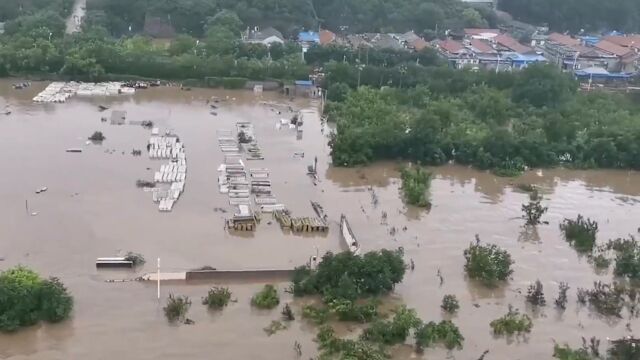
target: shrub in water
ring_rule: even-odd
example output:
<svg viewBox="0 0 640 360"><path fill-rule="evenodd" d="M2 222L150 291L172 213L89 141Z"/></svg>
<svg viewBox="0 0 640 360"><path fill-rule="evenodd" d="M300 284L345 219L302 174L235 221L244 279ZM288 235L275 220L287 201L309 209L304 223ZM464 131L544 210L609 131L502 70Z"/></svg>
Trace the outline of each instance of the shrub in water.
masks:
<svg viewBox="0 0 640 360"><path fill-rule="evenodd" d="M527 302L535 306L546 306L546 301L544 297L543 286L541 282L538 280L529 286L527 295L526 296Z"/></svg>
<svg viewBox="0 0 640 360"><path fill-rule="evenodd" d="M190 309L191 303L190 299L186 296L175 296L172 294L170 294L167 300L167 305L163 308L165 315L170 322L184 322L189 309Z"/></svg>
<svg viewBox="0 0 640 360"><path fill-rule="evenodd" d="M595 245L596 239L596 235L598 231L598 223L589 219L585 219L582 215L578 215L577 220L570 219L566 219L560 224L560 228L564 235L566 241L567 241L578 251L583 253L587 252L591 252Z"/></svg>
<svg viewBox="0 0 640 360"><path fill-rule="evenodd" d="M456 312L459 308L459 303L455 295L445 295L443 298L442 302L441 307L445 312L452 314Z"/></svg>
<svg viewBox="0 0 640 360"><path fill-rule="evenodd" d="M490 325L495 335L517 335L530 332L533 326L531 318L525 314L521 314L510 305L509 306L509 310L507 314L499 318L492 321Z"/></svg>
<svg viewBox="0 0 640 360"><path fill-rule="evenodd" d="M232 293L225 287L212 287L208 292L207 296L202 299L202 304L207 305L209 309L221 309L227 306L231 298Z"/></svg>
<svg viewBox="0 0 640 360"><path fill-rule="evenodd" d="M451 350L455 348L462 349L464 338L455 324L448 320L444 320L437 324L434 322L430 322L419 327L415 334L417 352L422 352L424 348L427 348L439 343L443 344L447 349Z"/></svg>
<svg viewBox="0 0 640 360"><path fill-rule="evenodd" d="M272 309L276 307L280 302L279 296L276 288L272 284L267 284L261 291L254 295L251 301L252 305L259 308L264 309Z"/></svg>
<svg viewBox="0 0 640 360"><path fill-rule="evenodd" d="M476 243L472 243L464 252L464 256L466 261L465 270L470 278L480 280L486 285L493 286L499 281L505 281L514 272L511 268L513 262L509 253L493 244L481 245L478 238Z"/></svg>

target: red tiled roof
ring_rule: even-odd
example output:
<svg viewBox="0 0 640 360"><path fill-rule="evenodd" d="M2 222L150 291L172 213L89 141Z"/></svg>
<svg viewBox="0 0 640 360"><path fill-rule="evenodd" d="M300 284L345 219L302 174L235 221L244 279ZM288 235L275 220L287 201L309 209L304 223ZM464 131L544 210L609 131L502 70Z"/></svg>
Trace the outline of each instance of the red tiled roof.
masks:
<svg viewBox="0 0 640 360"><path fill-rule="evenodd" d="M457 41L448 39L446 40L440 41L438 44L439 47L452 54L456 54L461 52L464 48L463 44Z"/></svg>
<svg viewBox="0 0 640 360"><path fill-rule="evenodd" d="M336 38L336 34L328 30L322 30L319 32L320 44L323 45L328 44L333 42Z"/></svg>
<svg viewBox="0 0 640 360"><path fill-rule="evenodd" d="M506 34L501 34L493 38L498 44L511 50L517 53L524 54L532 51L533 49L529 47L525 46L521 44L516 40L510 36Z"/></svg>
<svg viewBox="0 0 640 360"><path fill-rule="evenodd" d="M625 47L631 47L640 48L640 35L632 35L628 36L607 36L602 39L620 46Z"/></svg>
<svg viewBox="0 0 640 360"><path fill-rule="evenodd" d="M478 51L478 52L487 54L488 53L496 53L495 49L489 45L489 44L484 41L477 39L474 39L470 40L471 47L472 47Z"/></svg>
<svg viewBox="0 0 640 360"><path fill-rule="evenodd" d="M473 36L474 35L489 34L493 34L497 35L501 32L497 29L491 29L471 28L465 28L464 31L465 35Z"/></svg>
<svg viewBox="0 0 640 360"><path fill-rule="evenodd" d="M428 47L428 43L424 40L421 38L417 38L419 39L414 40L411 44L416 51L419 51L425 48L426 47Z"/></svg>
<svg viewBox="0 0 640 360"><path fill-rule="evenodd" d="M570 36L558 33L553 33L549 35L547 40L550 41L558 43L563 45L572 46L579 45L580 41L571 37Z"/></svg>
<svg viewBox="0 0 640 360"><path fill-rule="evenodd" d="M594 46L599 49L617 56L621 56L621 57L626 55L634 51L627 48L623 47L612 42L605 40L601 40L601 41L595 44Z"/></svg>

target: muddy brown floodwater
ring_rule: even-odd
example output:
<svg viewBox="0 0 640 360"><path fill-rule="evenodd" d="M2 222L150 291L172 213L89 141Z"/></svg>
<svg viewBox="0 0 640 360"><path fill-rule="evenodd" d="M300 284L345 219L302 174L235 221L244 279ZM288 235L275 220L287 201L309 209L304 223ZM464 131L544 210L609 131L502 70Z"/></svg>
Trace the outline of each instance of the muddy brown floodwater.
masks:
<svg viewBox="0 0 640 360"><path fill-rule="evenodd" d="M578 345L582 336L617 337L630 334L626 319L611 322L576 305L575 288L591 286L594 280L612 281L612 273L596 274L587 260L578 256L561 237L557 224L565 217L575 217L579 212L600 222L599 241L636 233L640 224L640 174L634 172L549 170L529 173L514 181L464 167L446 166L432 169L436 176L431 189L433 207L429 213L403 206L398 190L397 163L382 163L359 169L332 168L328 161L329 152L318 116L306 118L302 140L291 129L275 129L277 120L293 115L286 109L280 114L259 101L276 101L314 110L318 104L307 101L292 102L275 94L205 90L181 91L173 87L139 91L135 96L110 98L73 98L65 104L33 104L30 99L47 84L35 82L28 90L12 90L9 81L0 81L0 109L8 103L13 113L8 116L0 115L0 152L3 156L0 184L0 270L22 263L44 274L59 276L73 293L76 303L72 319L59 324L34 326L12 334L0 334L0 358L11 359L295 359L294 342L300 341L304 359L316 355L315 328L298 319L287 329L269 337L261 329L280 316L279 311L256 311L249 306L249 297L263 285L250 279L228 284L238 301L219 313L210 313L198 302L213 283L163 284L161 303L156 298L156 285L137 282L105 283L106 279L132 278L155 269L155 258L160 257L164 271L180 271L205 265L221 269L291 267L304 263L317 252L342 250L337 231L340 214L345 213L365 250L402 247L415 266L391 297L416 309L424 320L441 320L440 304L443 294L456 294L462 307L453 319L466 338L463 351L427 350L422 358L477 359L484 350L491 350L486 359L550 359L554 341ZM266 160L251 165L271 168L273 189L278 199L298 216L313 215L309 199L325 205L332 229L326 236L299 236L283 234L275 222L263 221L252 236L231 235L223 230L225 214L213 208L231 209L225 196L217 192L217 168L223 158L216 141L216 129L230 129L240 120L252 120ZM163 129L173 129L185 144L189 168L185 191L171 213L159 213L150 195L135 187L135 180L151 178L161 162L130 155L132 149L144 149L150 132L139 126L102 124L98 104L126 111L128 120L152 120ZM509 284L490 291L464 278L462 251L477 235L508 250L515 260L514 275ZM526 338L509 342L492 336L488 322L506 313L509 303L534 317L534 330ZM523 231L520 206L529 197L511 186L513 182L531 182L542 187L549 225L538 227L537 233ZM569 307L560 314L551 305L536 313L524 305L527 285L538 278L544 285L548 303L557 295L557 283L564 280L571 285ZM189 316L197 323L191 326L169 326L161 312L167 293L186 294L194 300ZM95 257L116 255L123 250L143 253L150 263L136 272L95 270ZM321 182L316 187L304 173L317 155ZM231 100L221 103L216 117L209 114L205 100L213 95ZM408 345L393 349L394 359L418 358ZM100 145L85 145L85 139L97 129L108 138ZM82 154L65 153L68 147L83 147ZM44 185L50 190L37 196L34 191ZM640 324L635 318L629 325L634 332ZM380 224L383 210L388 214L387 224ZM439 269L445 279L442 286L436 275ZM298 150L305 153L304 160L293 156ZM292 299L284 293L283 302Z"/></svg>

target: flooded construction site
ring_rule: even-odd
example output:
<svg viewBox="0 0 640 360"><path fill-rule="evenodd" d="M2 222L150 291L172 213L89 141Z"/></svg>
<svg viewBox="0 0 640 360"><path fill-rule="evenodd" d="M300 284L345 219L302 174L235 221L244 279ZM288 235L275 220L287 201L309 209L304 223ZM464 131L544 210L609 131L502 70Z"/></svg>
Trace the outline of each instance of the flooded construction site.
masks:
<svg viewBox="0 0 640 360"><path fill-rule="evenodd" d="M487 172L451 165L435 168L429 197L433 205L429 211L404 206L400 194L399 163L387 162L356 169L331 167L327 141L331 126L320 121L318 100L287 98L276 93L155 87L124 95L73 96L61 103L32 101L49 84L36 82L18 91L6 80L0 81L0 150L4 156L0 188L0 271L22 263L47 276L58 276L74 295L75 305L72 318L59 324L43 324L0 336L0 359L272 359L298 359L293 343L299 342L304 360L317 355L316 327L299 316L289 328L269 337L262 329L280 316L280 311L255 310L249 298L267 282L277 283L282 303L291 301L297 313L302 302L284 291L289 284L280 276L270 278L249 273L214 280L163 281L158 302L155 283L142 281L107 282L134 278L156 271L156 259L161 258L161 272L180 273L205 266L226 270L289 270L327 252L349 250L341 238L340 221L344 213L362 251L403 247L406 261L416 264L386 301L414 307L424 321L443 319L440 304L444 294L455 294L460 301L461 309L452 319L465 337L463 350L428 349L420 356L408 345L393 348L393 358L476 359L489 349L485 359L551 359L554 342L581 345L581 337L617 338L638 333L639 319L606 319L576 304L576 288L589 287L597 280L612 282L613 272L596 273L592 265L565 242L557 225L564 219L582 214L599 222L598 241L639 233L640 227L640 173L608 170L584 171L554 169L530 172L517 179L498 178ZM465 278L463 252L477 233L483 242L494 243L511 252L515 271L508 284L491 290ZM533 316L533 331L525 337L509 341L494 337L488 323L506 313L509 303ZM549 209L537 231L523 229L521 206L529 197L513 185L518 182L538 185ZM569 304L563 313L550 306L534 312L524 304L528 284L540 279L549 303L556 296L558 282L569 282ZM169 326L161 309L169 292L188 296L194 301L189 314L195 325ZM199 301L213 284L228 285L236 301L220 312L209 312ZM96 269L96 258L120 256L129 251L143 254L148 263L133 270ZM106 138L100 142L86 140L97 130ZM340 332L356 334L357 326L341 325ZM158 184L158 188L136 186L138 181ZM294 115L303 118L302 125L291 126ZM241 131L253 141L241 141L237 132ZM325 218L312 203L321 206Z"/></svg>

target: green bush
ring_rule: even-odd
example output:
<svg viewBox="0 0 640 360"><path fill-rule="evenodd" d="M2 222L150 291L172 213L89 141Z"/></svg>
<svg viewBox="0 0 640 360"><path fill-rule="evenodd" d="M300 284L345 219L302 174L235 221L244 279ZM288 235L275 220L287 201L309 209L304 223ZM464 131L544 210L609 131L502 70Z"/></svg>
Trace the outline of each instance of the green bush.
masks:
<svg viewBox="0 0 640 360"><path fill-rule="evenodd" d="M589 219L585 219L582 215L579 215L575 220L571 219L566 219L560 224L560 228L564 235L566 241L568 241L578 252L585 253L591 252L595 245L596 239L596 235L598 231L598 223Z"/></svg>
<svg viewBox="0 0 640 360"><path fill-rule="evenodd" d="M498 281L505 281L514 272L511 268L513 262L509 253L493 244L482 245L477 241L473 243L464 251L464 256L466 261L465 270L470 278L482 281L486 286L495 286Z"/></svg>
<svg viewBox="0 0 640 360"><path fill-rule="evenodd" d="M630 279L636 280L640 279L640 244L632 236L628 239L617 239L608 243L607 248L612 249L616 252L614 272L616 276L627 277Z"/></svg>
<svg viewBox="0 0 640 360"><path fill-rule="evenodd" d="M375 344L361 339L355 340L337 338L333 329L329 325L325 325L320 328L315 340L319 345L321 359L378 360L385 360L390 357L381 344Z"/></svg>
<svg viewBox="0 0 640 360"><path fill-rule="evenodd" d="M447 349L451 350L455 348L462 349L464 338L455 324L448 320L444 320L439 323L430 322L419 327L415 334L417 352L421 352L425 348L427 348L439 343L443 344Z"/></svg>
<svg viewBox="0 0 640 360"><path fill-rule="evenodd" d="M575 350L571 348L566 344L562 346L555 344L554 349L553 357L562 360L595 360L595 358L591 356L587 350L583 348Z"/></svg>
<svg viewBox="0 0 640 360"><path fill-rule="evenodd" d="M442 301L441 308L446 312L450 314L456 313L460 306L458 301L455 295L450 295L450 294L444 296Z"/></svg>
<svg viewBox="0 0 640 360"><path fill-rule="evenodd" d="M525 314L521 314L510 305L508 313L502 317L494 320L490 324L490 325L495 335L508 335L508 336L516 334L529 333L533 326L531 318Z"/></svg>
<svg viewBox="0 0 640 360"><path fill-rule="evenodd" d="M280 301L277 289L271 284L267 284L261 291L254 295L251 301L251 304L256 307L263 309L272 309L276 307L280 302Z"/></svg>
<svg viewBox="0 0 640 360"><path fill-rule="evenodd" d="M378 317L378 304L376 300L370 300L365 303L360 304L356 302L344 299L336 299L329 303L329 306L332 311L336 313L340 321L354 321L364 323L370 322Z"/></svg>
<svg viewBox="0 0 640 360"><path fill-rule="evenodd" d="M207 296L202 299L202 304L207 305L209 309L221 309L227 306L231 298L232 293L225 287L212 287L208 292Z"/></svg>
<svg viewBox="0 0 640 360"><path fill-rule="evenodd" d="M392 320L377 320L372 323L370 327L366 328L361 335L361 339L367 341L374 343L386 345L392 345L404 343L411 330L419 327L422 323L413 309L409 309L405 306L402 306L396 310Z"/></svg>
<svg viewBox="0 0 640 360"><path fill-rule="evenodd" d="M169 294L166 305L163 310L168 321L172 323L177 322L184 322L186 319L186 315L191 307L191 303L190 299L186 296L174 296L173 294Z"/></svg>
<svg viewBox="0 0 640 360"><path fill-rule="evenodd" d="M22 327L33 325L40 321L58 322L68 318L73 308L73 299L59 279L55 278L44 280L35 272L25 267L20 266L0 272L0 331L7 332L15 331Z"/></svg>

